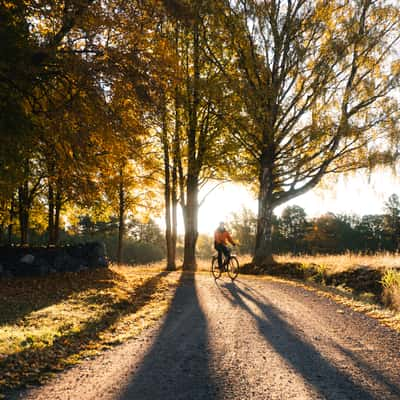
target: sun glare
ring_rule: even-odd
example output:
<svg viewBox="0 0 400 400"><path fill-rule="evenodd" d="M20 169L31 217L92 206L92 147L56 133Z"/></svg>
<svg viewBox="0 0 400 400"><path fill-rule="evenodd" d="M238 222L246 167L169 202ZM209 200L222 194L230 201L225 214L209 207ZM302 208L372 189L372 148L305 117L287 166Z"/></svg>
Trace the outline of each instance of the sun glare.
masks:
<svg viewBox="0 0 400 400"><path fill-rule="evenodd" d="M340 178L336 183L327 183L277 208L275 212L279 215L286 206L295 204L303 207L309 217L315 217L328 212L363 215L370 214L378 214L383 212L384 204L392 193L399 193L399 177L394 176L390 170L379 170L369 176L360 173L356 175ZM212 234L220 221L229 221L233 212L239 212L244 206L257 213L257 201L254 195L242 185L227 183L218 187L208 195L199 211L199 233ZM211 189L206 187L202 192L206 193ZM183 229L179 230L183 233Z"/></svg>

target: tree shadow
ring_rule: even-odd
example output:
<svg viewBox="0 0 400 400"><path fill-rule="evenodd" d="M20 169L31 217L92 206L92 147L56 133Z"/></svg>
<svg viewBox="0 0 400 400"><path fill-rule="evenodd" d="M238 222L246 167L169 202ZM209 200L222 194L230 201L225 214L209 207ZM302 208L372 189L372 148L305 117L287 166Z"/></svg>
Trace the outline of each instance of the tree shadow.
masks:
<svg viewBox="0 0 400 400"><path fill-rule="evenodd" d="M386 376L381 372L369 364L359 356L353 352L337 344L336 347L340 352L351 360L354 364L358 366L364 371L365 371L368 376L377 381L384 386L385 386L388 391L391 395L396 395L400 400L400 383L396 383L391 379Z"/></svg>
<svg viewBox="0 0 400 400"><path fill-rule="evenodd" d="M252 316L257 323L259 331L265 338L275 349L283 359L303 377L305 381L312 385L318 393L326 399L355 399L370 400L377 399L375 395L352 380L351 376L340 370L333 365L326 359L319 352L312 344L308 343L296 333L287 321L282 316L279 310L270 304L265 304L246 292L236 285L231 283L223 285L228 289L230 296L226 296L233 302L241 307ZM253 303L262 312L262 316L256 314L246 303L244 299Z"/></svg>
<svg viewBox="0 0 400 400"><path fill-rule="evenodd" d="M82 292L91 289L101 290L112 287L114 285L113 281L117 280L124 279L121 275L109 269L98 269L86 271L63 273L58 273L43 277L30 277L6 279L0 279L0 286L1 300L0 307L0 327L4 325L16 323L31 313L61 302L76 293Z"/></svg>
<svg viewBox="0 0 400 400"><path fill-rule="evenodd" d="M152 294L156 291L158 284L161 278L169 274L168 270L148 279L140 286L133 291L129 299L124 299L111 305L110 309L99 318L88 322L83 325L79 331L67 333L56 338L51 345L40 348L34 347L15 353L0 361L0 373L6 371L13 371L13 382L19 382L23 385L27 384L37 384L44 373L56 372L68 366L68 359L72 356L76 356L83 351L95 348L100 339L101 334L116 323L120 319L126 315L135 313L147 304L151 299ZM14 387L19 386L15 383Z"/></svg>
<svg viewBox="0 0 400 400"><path fill-rule="evenodd" d="M196 291L194 273L183 273L167 316L150 351L146 354L139 368L131 378L119 399L164 400L187 400L214 399L218 398L218 389L210 367L209 341L207 320L200 306Z"/></svg>

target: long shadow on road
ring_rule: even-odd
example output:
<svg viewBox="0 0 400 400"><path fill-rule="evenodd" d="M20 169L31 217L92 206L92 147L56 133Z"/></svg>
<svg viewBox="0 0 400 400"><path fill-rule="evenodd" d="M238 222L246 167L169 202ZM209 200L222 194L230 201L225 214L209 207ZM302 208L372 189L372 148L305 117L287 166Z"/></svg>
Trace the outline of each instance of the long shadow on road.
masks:
<svg viewBox="0 0 400 400"><path fill-rule="evenodd" d="M194 275L183 273L167 316L152 347L143 360L140 366L119 400L135 399L146 400L180 400L214 399L218 398L218 389L212 375L208 345L208 329L206 317L201 309L195 288Z"/></svg>
<svg viewBox="0 0 400 400"><path fill-rule="evenodd" d="M300 337L296 333L287 321L280 315L281 313L273 305L264 303L234 284L231 283L223 285L228 289L232 301L241 307L253 317L257 323L260 332L279 354L284 359L302 376L305 381L313 386L316 391L326 399L349 399L372 400L378 398L367 389L354 382L351 377L331 364L329 360L325 359L313 345L305 341ZM258 315L247 305L245 299L251 302L258 307L262 314ZM391 394L395 393L390 389Z"/></svg>
<svg viewBox="0 0 400 400"><path fill-rule="evenodd" d="M115 324L119 320L126 315L135 313L145 306L151 300L151 296L156 290L161 278L170 273L164 271L148 279L140 286L135 289L131 294L130 298L121 300L113 304L109 305L109 309L97 319L93 319L82 325L79 331L73 331L57 337L52 344L44 347L30 347L18 353L16 353L0 361L0 377L3 371L12 371L13 380L8 383L12 387L17 388L26 384L37 383L43 373L53 372L53 368L66 368L68 358L72 356L76 356L100 341L100 335ZM10 392L9 397L14 399L18 394L16 391ZM0 381L0 399L2 391L6 391Z"/></svg>

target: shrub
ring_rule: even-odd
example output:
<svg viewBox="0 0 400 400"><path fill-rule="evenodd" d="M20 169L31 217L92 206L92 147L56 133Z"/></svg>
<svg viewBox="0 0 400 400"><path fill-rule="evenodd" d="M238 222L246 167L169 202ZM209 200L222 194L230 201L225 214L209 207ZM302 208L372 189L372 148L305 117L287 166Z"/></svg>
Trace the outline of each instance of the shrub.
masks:
<svg viewBox="0 0 400 400"><path fill-rule="evenodd" d="M158 261L162 260L165 256L165 250L159 246L155 244L142 242L128 242L125 246L123 254L123 259L125 263L130 264L144 264Z"/></svg>
<svg viewBox="0 0 400 400"><path fill-rule="evenodd" d="M384 304L389 307L396 310L400 311L400 271L391 269L386 271L381 281L383 288L383 294L382 299Z"/></svg>
<svg viewBox="0 0 400 400"><path fill-rule="evenodd" d="M122 261L125 264L145 264L155 262L162 260L165 256L165 248L153 243L141 242L130 240L124 240L123 252ZM106 247L108 256L112 261L116 261L117 257L117 245L118 243L117 238L113 237L106 240Z"/></svg>

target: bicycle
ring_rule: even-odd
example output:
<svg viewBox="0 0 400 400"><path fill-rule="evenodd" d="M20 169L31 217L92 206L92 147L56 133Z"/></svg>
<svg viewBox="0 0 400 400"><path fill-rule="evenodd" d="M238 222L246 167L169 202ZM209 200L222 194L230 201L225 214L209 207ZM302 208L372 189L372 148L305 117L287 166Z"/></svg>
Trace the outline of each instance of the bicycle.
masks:
<svg viewBox="0 0 400 400"><path fill-rule="evenodd" d="M218 261L218 256L213 254L211 265L211 271L215 279L215 280L220 278L223 272L227 272L232 281L236 278L239 272L239 262L236 256L232 254L227 258L224 254L222 255L223 259L222 268L219 268Z"/></svg>

